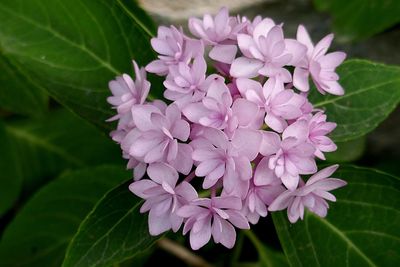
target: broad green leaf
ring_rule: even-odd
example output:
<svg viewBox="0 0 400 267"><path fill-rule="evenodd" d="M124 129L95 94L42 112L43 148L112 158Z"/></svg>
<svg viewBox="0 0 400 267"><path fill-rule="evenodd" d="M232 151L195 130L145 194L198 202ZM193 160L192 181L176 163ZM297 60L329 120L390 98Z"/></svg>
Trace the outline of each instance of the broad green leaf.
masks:
<svg viewBox="0 0 400 267"><path fill-rule="evenodd" d="M0 149L1 153L0 160L0 186L1 190L0 199L0 216L10 208L14 203L18 197L21 188L22 180L22 176L20 171L17 167L17 159L9 141L8 135L6 131L2 121L0 121Z"/></svg>
<svg viewBox="0 0 400 267"><path fill-rule="evenodd" d="M62 267L79 266L85 267L100 266L109 266L123 261L141 253L150 247L158 238L150 236L148 230L147 215L139 213L139 209L143 202L129 191L128 186L130 181L117 187L106 195L99 201L91 212L81 224L77 233L70 244Z"/></svg>
<svg viewBox="0 0 400 267"><path fill-rule="evenodd" d="M0 48L6 57L12 60L34 80L44 88L57 100L87 119L105 128L112 128L104 121L114 113L106 101L106 97L110 94L108 87L108 81L124 72L129 74L133 73L131 60L136 59L140 65L145 65L155 57L151 49L149 40L155 30L149 25L150 19L131 1L117 0L113 1L103 0L28 0L0 1Z"/></svg>
<svg viewBox="0 0 400 267"><path fill-rule="evenodd" d="M385 266L397 266L400 261L400 197L400 179L390 175L376 170L356 167L341 167L334 176L342 178L348 182L347 187L333 191L338 201L330 205L327 218L323 219L309 212L305 214L304 221L300 221L290 225L285 212L273 213L273 219L278 235L287 257L292 266Z"/></svg>
<svg viewBox="0 0 400 267"><path fill-rule="evenodd" d="M336 142L337 148L337 150L333 152L327 153L325 154L327 161L332 162L338 163L345 162L351 162L356 160L360 158L363 154L365 150L366 146L366 136L362 136L362 137L352 140L343 142Z"/></svg>
<svg viewBox="0 0 400 267"><path fill-rule="evenodd" d="M6 124L5 128L8 135L8 142L15 156L12 167L14 172L20 173L23 179L24 189L27 191L32 191L39 185L56 176L65 168L77 168L91 165L95 165L111 163L124 164L118 146L113 143L110 138L88 123L70 112L65 110L54 110L52 113L35 120L23 120ZM7 161L7 156L1 153L0 156L0 161ZM1 176L6 173L2 172Z"/></svg>
<svg viewBox="0 0 400 267"><path fill-rule="evenodd" d="M400 22L400 1L396 0L354 0L350 1L342 0L314 0L316 7L321 10L329 12L333 18L333 22L334 30L344 38L352 40L357 39L364 39L375 34L383 31L399 22Z"/></svg>
<svg viewBox="0 0 400 267"><path fill-rule="evenodd" d="M338 73L340 77L339 83L345 88L345 94L342 96L326 95L321 95L313 89L310 95L310 100L314 107L325 109L328 116L329 121L336 122L338 126L330 136L336 141L341 142L355 139L364 135L376 128L395 108L398 104L400 100L400 68L398 67L374 63L363 60L348 60L338 68Z"/></svg>
<svg viewBox="0 0 400 267"><path fill-rule="evenodd" d="M80 223L102 195L110 189L128 178L130 174L120 167L106 166L88 169L68 172L41 189L26 205L17 215L5 231L0 244L0 266L27 266L31 267L36 266L40 267L55 266L60 266L64 257L67 246L73 236L78 228Z"/></svg>
<svg viewBox="0 0 400 267"><path fill-rule="evenodd" d="M43 115L47 108L48 97L44 90L38 87L15 66L7 59L5 58L0 49L0 108L15 113L25 115L35 116Z"/></svg>

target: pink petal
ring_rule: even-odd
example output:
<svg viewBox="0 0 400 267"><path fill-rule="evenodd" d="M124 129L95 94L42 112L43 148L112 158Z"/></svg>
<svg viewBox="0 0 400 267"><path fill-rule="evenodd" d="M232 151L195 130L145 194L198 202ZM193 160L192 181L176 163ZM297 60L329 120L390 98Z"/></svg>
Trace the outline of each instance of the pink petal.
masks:
<svg viewBox="0 0 400 267"><path fill-rule="evenodd" d="M311 186L320 190L329 191L345 186L347 183L344 181L340 179L332 178L328 179L324 179L316 182L312 185Z"/></svg>
<svg viewBox="0 0 400 267"><path fill-rule="evenodd" d="M179 229L183 222L183 218L179 216L178 217L175 213L171 213L169 219L171 223L171 227L173 231L174 232L176 233Z"/></svg>
<svg viewBox="0 0 400 267"><path fill-rule="evenodd" d="M323 169L318 172L310 177L308 181L307 180L306 185L310 185L318 181L329 177L336 171L339 166L340 165L337 164L330 166Z"/></svg>
<svg viewBox="0 0 400 267"><path fill-rule="evenodd" d="M192 154L192 156L193 160L200 161L211 160L209 159L217 158L219 155L219 153L214 149L211 150L210 148L198 148L200 149L195 149Z"/></svg>
<svg viewBox="0 0 400 267"><path fill-rule="evenodd" d="M296 40L292 39L285 39L285 49L292 57L288 64L289 65L295 66L299 65L299 63L303 61L306 56L307 48L307 47Z"/></svg>
<svg viewBox="0 0 400 267"><path fill-rule="evenodd" d="M294 123L288 126L284 131L282 135L282 138L285 139L292 137L296 138L298 141L298 142L302 142L306 140L308 136L309 130L308 124L306 120L299 120Z"/></svg>
<svg viewBox="0 0 400 267"><path fill-rule="evenodd" d="M272 129L278 132L279 133L283 132L287 125L286 121L279 117L278 117L271 113L267 113L267 114L265 117L265 123Z"/></svg>
<svg viewBox="0 0 400 267"><path fill-rule="evenodd" d="M201 229L197 232L194 232L193 229L190 233L190 243L191 247L193 250L197 250L203 246L208 243L211 237L211 218L207 219L205 219L201 221L202 225Z"/></svg>
<svg viewBox="0 0 400 267"><path fill-rule="evenodd" d="M264 98L262 92L262 87L260 83L251 79L245 78L237 78L236 83L237 87L242 96L247 98L249 100L259 105L260 106L264 106ZM254 95L254 97L248 97L248 95ZM252 92L252 94L248 93Z"/></svg>
<svg viewBox="0 0 400 267"><path fill-rule="evenodd" d="M167 157L167 161L170 162L176 159L178 151L178 144L176 139L170 141L168 146Z"/></svg>
<svg viewBox="0 0 400 267"><path fill-rule="evenodd" d="M168 68L163 61L159 60L155 60L151 62L145 67L146 71L150 72L151 73L155 73L160 75L164 75L168 73Z"/></svg>
<svg viewBox="0 0 400 267"><path fill-rule="evenodd" d="M231 247L232 249L234 245L236 240L236 233L234 228L230 223L225 220L221 220L221 230L222 228L221 238L219 241L221 244L230 249Z"/></svg>
<svg viewBox="0 0 400 267"><path fill-rule="evenodd" d="M243 77L246 78L253 78L257 76L258 74L258 70L263 67L263 62L260 61L256 59L252 59L244 57L240 57L235 59L232 63L230 71L230 75L237 78Z"/></svg>
<svg viewBox="0 0 400 267"><path fill-rule="evenodd" d="M175 193L183 197L185 200L190 201L197 198L198 196L197 192L193 187L192 185L185 181L182 181L175 189Z"/></svg>
<svg viewBox="0 0 400 267"><path fill-rule="evenodd" d="M236 171L239 175L240 179L245 180L249 180L252 176L252 168L250 160L247 157L243 156L238 156L240 157L235 157L235 165Z"/></svg>
<svg viewBox="0 0 400 267"><path fill-rule="evenodd" d="M299 219L301 210L300 206L301 204L301 199L298 197L296 197L292 203L288 208L287 212L289 220L292 223L294 223ZM303 206L303 210L304 212L304 208Z"/></svg>
<svg viewBox="0 0 400 267"><path fill-rule="evenodd" d="M232 210L226 210L225 212L227 213L229 217L228 220L235 226L240 229L250 229L250 227L246 218L240 211Z"/></svg>
<svg viewBox="0 0 400 267"><path fill-rule="evenodd" d="M202 162L198 165L195 172L197 174L195 175L201 177L207 175L215 169L221 164L221 162L214 159L210 159Z"/></svg>
<svg viewBox="0 0 400 267"><path fill-rule="evenodd" d="M167 183L173 188L175 188L176 183L179 177L179 176L176 170L169 165L164 163L152 163L154 164L150 164L147 170L147 172L150 178L154 181L159 184L162 184L162 182L166 182Z"/></svg>
<svg viewBox="0 0 400 267"><path fill-rule="evenodd" d="M322 57L318 59L318 61L321 65L322 68L333 69L340 65L345 59L346 57L346 53L342 52L331 52L333 53L329 53Z"/></svg>
<svg viewBox="0 0 400 267"><path fill-rule="evenodd" d="M328 81L326 82L327 88L324 88L325 91L331 94L336 95L344 95L344 90L340 84L336 81Z"/></svg>
<svg viewBox="0 0 400 267"><path fill-rule="evenodd" d="M173 122L181 119L181 112L179 108L176 104L172 104L168 106L165 111L166 118L171 122Z"/></svg>
<svg viewBox="0 0 400 267"><path fill-rule="evenodd" d="M187 141L188 138L190 134L190 126L188 122L184 120L179 120L174 122L171 132L172 136L184 142Z"/></svg>
<svg viewBox="0 0 400 267"><path fill-rule="evenodd" d="M225 166L226 165L222 164L216 168L208 174L206 178L209 180L214 181L213 185L214 185L216 181L224 175L225 171ZM207 187L203 185L203 188L209 188L209 186L207 186Z"/></svg>
<svg viewBox="0 0 400 267"><path fill-rule="evenodd" d="M146 163L152 163L156 162L160 160L164 157L164 153L165 153L168 146L170 142L167 140L160 143L149 151L148 151L144 157L143 161ZM175 151L176 153L176 150Z"/></svg>
<svg viewBox="0 0 400 267"><path fill-rule="evenodd" d="M204 117L208 116L209 112L209 111L201 102L199 103L193 103L186 106L182 111L182 112L191 122L198 123L202 117Z"/></svg>
<svg viewBox="0 0 400 267"><path fill-rule="evenodd" d="M223 131L211 128L205 128L204 131L203 136L207 139L218 148L226 149L227 148L229 143L228 138L224 132Z"/></svg>
<svg viewBox="0 0 400 267"><path fill-rule="evenodd" d="M245 127L249 125L253 121L254 121L255 117L254 115L258 113L259 109L258 105L245 99L239 98L233 103L232 108L232 112L234 116L238 119L239 123L239 125Z"/></svg>
<svg viewBox="0 0 400 267"><path fill-rule="evenodd" d="M255 171L254 176L254 184L258 186L267 185L272 184L277 178L274 172L268 166L269 159L268 157L264 157L258 164Z"/></svg>
<svg viewBox="0 0 400 267"><path fill-rule="evenodd" d="M222 7L219 11L215 17L215 30L217 34L222 35L226 30L229 20L229 12L227 8L226 7Z"/></svg>
<svg viewBox="0 0 400 267"><path fill-rule="evenodd" d="M329 48L334 37L334 35L333 34L329 34L326 36L316 44L316 45L313 52L313 58L317 58L325 54Z"/></svg>
<svg viewBox="0 0 400 267"><path fill-rule="evenodd" d="M157 114L161 114L161 113L158 108L152 105L148 104L149 105L141 105L133 106L132 110L132 114L134 122L137 128L142 131L148 131L154 129L156 127L152 124L151 120L151 116L153 113Z"/></svg>
<svg viewBox="0 0 400 267"><path fill-rule="evenodd" d="M147 169L147 164L145 163L139 163L134 169L134 180L136 181L142 178L144 175Z"/></svg>
<svg viewBox="0 0 400 267"><path fill-rule="evenodd" d="M259 40L259 37L262 36L266 37L271 29L275 26L275 24L273 20L269 18L265 18L260 23L256 24L258 25L254 28L253 35L254 40Z"/></svg>
<svg viewBox="0 0 400 267"><path fill-rule="evenodd" d="M268 210L271 211L277 211L282 210L288 207L291 202L293 201L294 197L295 197L294 192L287 190L281 194L269 205Z"/></svg>
<svg viewBox="0 0 400 267"><path fill-rule="evenodd" d="M334 202L336 201L336 197L332 194L328 192L323 190L317 190L319 189L315 190L314 189L313 194L314 194L320 197L330 201Z"/></svg>
<svg viewBox="0 0 400 267"><path fill-rule="evenodd" d="M213 74L215 75L210 75L208 78L209 87L208 88L207 96L216 100L222 104L224 99L224 95L229 95L230 98L227 103L227 106L230 106L232 103L232 98L231 98L229 89L225 83L225 81L223 77L218 75Z"/></svg>
<svg viewBox="0 0 400 267"><path fill-rule="evenodd" d="M152 181L147 179L145 179L143 180L137 181L130 184L129 186L129 190L136 195L144 199L146 199L152 196L154 195L152 194L147 194L146 191L147 190L151 188L158 187L160 186L158 185Z"/></svg>
<svg viewBox="0 0 400 267"><path fill-rule="evenodd" d="M142 157L143 157L150 151L161 144L163 140L157 140L159 139L153 140L149 140L142 137L140 137L135 140L129 148L129 154L133 156L141 158Z"/></svg>
<svg viewBox="0 0 400 267"><path fill-rule="evenodd" d="M158 215L152 208L149 213L148 223L149 225L149 231L152 236L155 236L160 234L170 229L171 229L171 223L169 219L170 212L165 212L164 214Z"/></svg>
<svg viewBox="0 0 400 267"><path fill-rule="evenodd" d="M252 57L252 56L249 51L251 47L256 45L253 39L250 35L244 34L238 34L237 37L238 45L240 49L244 56L248 57Z"/></svg>
<svg viewBox="0 0 400 267"><path fill-rule="evenodd" d="M296 35L297 40L306 46L309 52L313 51L314 47L311 39L307 31L303 25L299 25L297 31L297 37Z"/></svg>
<svg viewBox="0 0 400 267"><path fill-rule="evenodd" d="M186 218L193 217L196 215L200 215L200 214L204 213L205 209L197 206L190 205L186 205L181 207L177 210L177 214L182 217Z"/></svg>
<svg viewBox="0 0 400 267"><path fill-rule="evenodd" d="M235 131L235 132L232 138L232 143L236 151L239 155L247 157L251 162L258 154L260 149L260 145L263 137L260 133L259 131L248 129L240 128Z"/></svg>
<svg viewBox="0 0 400 267"><path fill-rule="evenodd" d="M178 171L179 172L186 175L189 174L190 170L191 170L193 165L193 161L191 157L189 156L191 155L193 150L191 146L187 144L178 143L178 152L174 161L169 163Z"/></svg>
<svg viewBox="0 0 400 267"><path fill-rule="evenodd" d="M212 48L212 49L209 54L210 58L215 60L221 62L228 64L231 64L235 58L237 51L237 46L235 45L217 45Z"/></svg>
<svg viewBox="0 0 400 267"><path fill-rule="evenodd" d="M150 40L152 48L157 52L157 53L165 55L174 55L174 52L168 44L164 40L157 38L153 38Z"/></svg>
<svg viewBox="0 0 400 267"><path fill-rule="evenodd" d="M280 149L281 143L280 136L277 134L271 131L263 131L262 133L263 137L260 148L260 153L265 156L268 156L274 154Z"/></svg>
<svg viewBox="0 0 400 267"><path fill-rule="evenodd" d="M216 197L212 198L212 200L213 206L222 209L231 209L240 210L242 207L242 202L238 197L230 196L226 196L222 197Z"/></svg>
<svg viewBox="0 0 400 267"><path fill-rule="evenodd" d="M308 80L309 75L309 71L306 69L300 67L296 67L294 71L293 78L293 83L294 87L301 91L305 92L309 91L309 78Z"/></svg>
<svg viewBox="0 0 400 267"><path fill-rule="evenodd" d="M293 176L286 172L280 177L282 181L282 182L290 191L294 191L297 187L299 182L299 175L297 175Z"/></svg>

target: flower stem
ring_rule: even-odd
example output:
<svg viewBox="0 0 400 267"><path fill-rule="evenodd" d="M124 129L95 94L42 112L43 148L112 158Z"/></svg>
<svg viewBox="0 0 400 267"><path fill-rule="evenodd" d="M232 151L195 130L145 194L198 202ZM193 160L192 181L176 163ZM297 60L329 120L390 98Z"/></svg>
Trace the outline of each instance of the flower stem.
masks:
<svg viewBox="0 0 400 267"><path fill-rule="evenodd" d="M191 182L191 181L195 176L195 171L192 172L183 180L189 183Z"/></svg>
<svg viewBox="0 0 400 267"><path fill-rule="evenodd" d="M167 238L161 238L157 243L160 248L170 253L178 258L188 265L190 266L197 267L210 267L214 266L201 257L195 254L191 251L185 247Z"/></svg>

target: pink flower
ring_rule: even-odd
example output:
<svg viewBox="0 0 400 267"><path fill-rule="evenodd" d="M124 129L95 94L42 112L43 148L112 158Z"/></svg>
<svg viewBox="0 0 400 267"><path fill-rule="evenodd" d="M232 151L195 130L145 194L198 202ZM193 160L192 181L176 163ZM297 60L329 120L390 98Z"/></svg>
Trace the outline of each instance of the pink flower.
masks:
<svg viewBox="0 0 400 267"><path fill-rule="evenodd" d="M273 175L272 171L267 168L269 167L262 164L258 164L254 174L254 179L250 179L250 187L244 202L242 211L250 223L255 224L259 221L260 216L262 217L266 217L268 213L267 210L267 206L271 204L276 197L282 193L285 189L282 185L280 180L276 176L270 181L262 185L256 185L256 179L260 181L264 180L265 174L265 170Z"/></svg>
<svg viewBox="0 0 400 267"><path fill-rule="evenodd" d="M179 209L177 214L187 219L184 226L183 235L190 231L190 244L192 249L196 250L208 243L212 236L215 243L220 243L226 247L231 249L234 245L236 240L236 232L234 226L241 229L249 229L250 227L247 220L240 211L242 207L242 203L240 199L232 196L228 196L224 197L214 197L210 199L201 198L193 201L188 205L186 205Z"/></svg>
<svg viewBox="0 0 400 267"><path fill-rule="evenodd" d="M236 82L241 95L250 101L256 104L265 111L266 115L264 120L267 126L278 132L282 132L288 125L287 120L292 120L298 118L303 115L303 106L307 103L306 98L294 92L293 90L281 88L274 86L270 86L267 81L262 88L260 83L251 79L243 78L239 78Z"/></svg>
<svg viewBox="0 0 400 267"><path fill-rule="evenodd" d="M152 180L146 179L134 182L129 187L130 191L136 195L146 200L139 211L142 213L150 211L148 221L150 234L154 236L162 233L170 229L177 232L183 222L183 218L177 214L178 209L187 204L198 197L196 190L188 183L184 181L176 186L179 176L175 169L168 165L163 163L154 163L149 166L147 173Z"/></svg>
<svg viewBox="0 0 400 267"><path fill-rule="evenodd" d="M310 75L321 93L343 94L335 69L345 59L345 54L340 52L326 54L334 35L328 35L314 47L306 31L301 25L298 30L297 40L284 38L282 24L276 25L273 20L259 16L252 20L240 16L230 17L227 8L222 8L215 17L207 14L201 19L189 18L189 31L199 39L192 39L184 35L182 28L159 26L157 37L151 39L151 45L158 54L158 58L146 66L146 70L164 77L164 97L173 103L168 105L160 100L146 101L150 86L144 68L140 69L134 61L135 81L125 74L110 82L111 95L107 100L117 111L117 115L109 120L118 120L118 127L111 134L112 139L119 143L128 169L133 169L134 181L129 187L132 192L145 200L140 212L149 212L149 226L151 235L157 235L171 229L176 232L184 222L183 234L190 232L190 242L193 249L198 249L203 246L213 237L214 241L230 248L234 245L236 237L235 226L242 229L249 229L249 223L255 224L270 211L288 208L288 215L291 223L303 217L305 207L321 216L325 216L328 208L327 200L336 200L328 191L342 186L346 183L338 179L328 178L338 166L332 166L317 173L316 158L325 159L324 153L334 151L337 145L327 136L336 127L321 110L316 110L308 100L309 80ZM208 192L211 198L199 198L196 189ZM299 175L313 175L305 184ZM147 173L150 178L143 178Z"/></svg>
<svg viewBox="0 0 400 267"><path fill-rule="evenodd" d="M331 152L336 150L337 148L336 144L326 135L333 131L336 127L336 123L326 122L327 116L323 112L319 112L314 115L308 120L309 128L309 136L308 138L309 142L313 144L316 149L315 156L325 161L325 157L323 152Z"/></svg>
<svg viewBox="0 0 400 267"><path fill-rule="evenodd" d="M335 71L336 67L342 63L346 57L346 54L342 52L334 52L326 54L327 50L328 50L333 39L333 34L330 34L325 37L314 47L314 46L308 33L304 27L300 25L297 32L297 40L307 47L307 55L299 65L294 69L293 83L296 88L302 91L308 91L309 87L308 78L310 74L318 90L321 94L325 94L325 92L336 95L343 95L344 91L340 84L337 82L339 78Z"/></svg>
<svg viewBox="0 0 400 267"><path fill-rule="evenodd" d="M237 129L231 141L228 138L222 131L210 128L204 130L202 137L197 139L192 142L194 149L192 157L198 164L195 172L196 176L202 177L205 176L203 184L203 188L207 189L213 186L221 177L223 180L224 191L229 194L233 191L236 185L242 180L249 180L252 176L252 172L251 161L254 160L258 153L261 140L261 136L259 132L253 130L243 129Z"/></svg>
<svg viewBox="0 0 400 267"><path fill-rule="evenodd" d="M203 20L196 18L189 18L189 28L191 33L197 37L201 38L207 45L212 45L213 47L209 54L210 58L221 62L230 64L236 56L237 50L237 45L231 41L236 39L236 35L245 25L238 22L236 18L230 17L227 8L221 8L217 15L214 18L208 14L204 15Z"/></svg>
<svg viewBox="0 0 400 267"><path fill-rule="evenodd" d="M200 124L204 126L225 130L228 135L231 136L234 130L239 127L254 127L254 114L258 114L259 108L255 104L244 99L237 99L234 103L229 89L221 76L216 75L212 75L206 79L209 81L208 91L206 96L201 102L188 104L182 111L185 116L192 122ZM255 125L259 127L262 125Z"/></svg>
<svg viewBox="0 0 400 267"><path fill-rule="evenodd" d="M158 57L160 59L153 61L146 66L146 69L148 72L155 73L162 76L168 74L169 68L171 66L177 65L181 62L188 64L190 60L198 55L203 53L203 45L198 41L190 39L184 36L181 29L179 30L173 26L169 28L161 25L158 29L158 33L157 37L151 39L151 44L153 48L156 52L160 54Z"/></svg>
<svg viewBox="0 0 400 267"><path fill-rule="evenodd" d="M273 132L264 132L263 141L261 146L260 153L265 156L269 156L268 165L269 169L274 170L276 176L280 178L285 186L292 191L296 189L300 178L299 174L311 174L317 171L314 155L315 149L313 145L307 143L308 131L308 127L307 122L303 120L299 120L286 128L282 135L282 142L280 139L279 135Z"/></svg>
<svg viewBox="0 0 400 267"><path fill-rule="evenodd" d="M240 77L253 78L260 74L269 77L276 77L282 82L291 82L291 75L289 71L283 67L286 65L296 65L304 56L306 51L306 47L295 40L288 39L284 39L282 27L280 25L276 25L271 19L264 19L255 26L252 35L242 33L237 35L238 45L244 56L235 59L232 64L230 73L234 77Z"/></svg>
<svg viewBox="0 0 400 267"><path fill-rule="evenodd" d="M287 208L288 217L291 223L295 223L299 218L303 219L304 215L304 207L308 208L312 212L321 217L325 217L326 216L329 205L326 200L332 201L336 201L336 197L327 191L330 191L344 186L348 183L344 181L336 178L327 178L335 172L339 165L333 165L322 170L310 177L306 184L301 181L300 187L294 191L287 190L278 196L268 208L271 211L277 211Z"/></svg>
<svg viewBox="0 0 400 267"><path fill-rule="evenodd" d="M132 156L146 163L163 162L168 163L176 168L180 172L187 174L190 172L193 163L189 156L193 149L187 144L177 142L179 141L186 142L190 133L190 127L189 123L181 118L181 113L178 107L173 104L167 107L164 114L158 108L150 104L140 106L134 107L133 112L135 115L133 119L137 128L133 129L122 144L124 150Z"/></svg>
<svg viewBox="0 0 400 267"><path fill-rule="evenodd" d="M139 68L136 62L134 60L133 63L136 79L134 82L128 74L124 74L109 82L109 87L113 95L107 98L107 101L117 109L118 114L115 116L109 119L109 121L119 120L119 124L118 129L122 129L126 130L132 127L132 117L131 110L134 105L140 104L144 103L148 95L150 88L150 83L146 79L146 72L144 68ZM122 139L116 136L116 139L120 141ZM114 133L114 135L118 135L118 133Z"/></svg>
<svg viewBox="0 0 400 267"><path fill-rule="evenodd" d="M186 104L199 101L205 96L207 89L205 82L207 66L203 56L197 56L194 60L191 66L181 62L177 65L170 67L170 71L168 76L164 83L165 89L164 94L165 98L174 101L181 108L185 106Z"/></svg>

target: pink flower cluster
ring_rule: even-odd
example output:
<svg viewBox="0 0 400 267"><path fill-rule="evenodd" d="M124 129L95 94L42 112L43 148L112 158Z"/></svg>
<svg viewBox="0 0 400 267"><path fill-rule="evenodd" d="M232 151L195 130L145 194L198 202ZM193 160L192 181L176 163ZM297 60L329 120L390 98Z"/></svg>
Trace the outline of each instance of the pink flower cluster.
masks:
<svg viewBox="0 0 400 267"><path fill-rule="evenodd" d="M183 234L190 232L190 244L193 249L199 249L212 239L228 248L233 248L236 238L235 228L250 229L249 223L255 224L270 211L287 209L288 217L292 224L304 216L304 207L322 217L326 215L329 206L326 200L335 201L335 197L328 191L344 186L344 181L330 177L339 166L335 165L317 172L316 158L324 160L324 153L336 150L336 145L327 135L336 127L335 123L325 121L327 117L322 110L316 110L307 99L310 77L320 93L343 94L335 69L346 58L343 52L326 53L334 37L331 33L314 46L304 26L299 26L296 39L284 38L282 24L275 24L271 19L258 17L252 21L244 17L230 17L227 10L223 7L216 16L206 15L202 19L194 18L189 19L189 29L194 37L189 37L176 27L159 27L157 36L150 40L153 48L159 55L158 59L140 69L134 61L135 80L125 74L110 82L109 86L113 95L107 99L119 113L109 120L118 120L118 127L110 136L120 144L129 169L134 169L134 181L129 188L134 194L145 200L140 212L149 212L149 230L151 235L158 235L171 229L175 232L183 225ZM147 101L150 85L146 78L146 71L164 77L164 95L169 104L161 100ZM311 175L305 183L302 175Z"/></svg>

